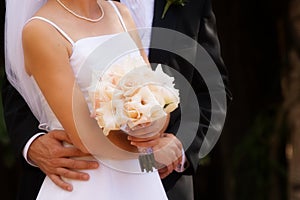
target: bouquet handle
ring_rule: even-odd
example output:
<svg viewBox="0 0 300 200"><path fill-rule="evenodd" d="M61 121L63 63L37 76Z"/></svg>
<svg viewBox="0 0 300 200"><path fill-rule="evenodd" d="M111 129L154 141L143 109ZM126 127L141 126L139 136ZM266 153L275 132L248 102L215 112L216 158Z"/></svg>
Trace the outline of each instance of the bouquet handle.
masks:
<svg viewBox="0 0 300 200"><path fill-rule="evenodd" d="M156 162L154 157L153 150L151 147L145 147L147 148L141 147L139 147L138 150L140 154L138 158L139 160L140 168L142 172L146 171L147 173L149 172L153 172L156 166Z"/></svg>

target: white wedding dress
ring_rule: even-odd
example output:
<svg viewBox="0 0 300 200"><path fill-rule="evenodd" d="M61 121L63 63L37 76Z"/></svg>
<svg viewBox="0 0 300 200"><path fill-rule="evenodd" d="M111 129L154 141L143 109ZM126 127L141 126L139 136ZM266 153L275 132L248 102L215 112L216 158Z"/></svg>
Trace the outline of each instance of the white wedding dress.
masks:
<svg viewBox="0 0 300 200"><path fill-rule="evenodd" d="M100 160L99 159L100 167L94 170L83 170L90 175L90 179L87 181L65 180L73 185L73 191L69 192L61 189L52 182L49 177L46 177L40 189L37 199L40 200L166 200L167 198L158 173L157 171L149 173L135 173L124 170L119 170L114 164L110 165L108 160L104 161ZM90 69L85 69L89 66L94 64L86 61L98 46L119 34L106 35L94 37L83 38L75 42L60 28L55 24L47 19L40 17L34 17L30 20L42 20L52 25L73 45L73 51L70 60L76 79L86 99L89 106L91 104L88 97L88 90L91 83L91 76ZM39 96L43 99L45 115L48 120L41 125L47 126L49 130L58 129L62 129L61 125L53 113L39 89L37 87ZM138 160L125 160L121 161L114 161L122 168L123 164L128 170L131 166L133 169L138 167ZM114 4L110 2L115 10L125 31L124 35L131 43L133 41L127 31L126 27L120 14ZM135 52L130 56L140 56L139 53ZM91 159L95 160L95 158L90 157L87 159ZM118 47L111 46L113 47L118 49Z"/></svg>

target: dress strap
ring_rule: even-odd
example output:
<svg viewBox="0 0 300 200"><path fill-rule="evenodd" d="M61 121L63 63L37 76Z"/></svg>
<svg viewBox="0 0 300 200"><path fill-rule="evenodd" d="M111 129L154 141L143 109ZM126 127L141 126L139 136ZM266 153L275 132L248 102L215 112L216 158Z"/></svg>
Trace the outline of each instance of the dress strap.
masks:
<svg viewBox="0 0 300 200"><path fill-rule="evenodd" d="M33 16L35 17L30 18L27 22L32 20L35 19L41 20L47 22L45 23L49 23L51 25L61 33L63 37L64 36L72 45L72 46L74 45L74 41L69 37L67 33L66 33L57 25L53 22L43 17L37 16Z"/></svg>
<svg viewBox="0 0 300 200"><path fill-rule="evenodd" d="M118 16L118 17L125 32L129 32L128 31L122 16L119 10L113 1L109 0L108 2L111 4L115 11Z"/></svg>

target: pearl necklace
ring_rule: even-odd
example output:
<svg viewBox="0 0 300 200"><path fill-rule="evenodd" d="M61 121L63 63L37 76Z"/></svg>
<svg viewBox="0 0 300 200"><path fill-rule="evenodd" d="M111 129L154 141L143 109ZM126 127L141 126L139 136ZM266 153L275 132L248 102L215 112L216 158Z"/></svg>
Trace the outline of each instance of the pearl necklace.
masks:
<svg viewBox="0 0 300 200"><path fill-rule="evenodd" d="M101 12L102 13L100 17L96 19L93 19L82 16L76 13L63 4L60 0L56 0L64 9L76 17L90 22L99 22L104 16L104 12L103 8L99 2L97 0L97 5L98 5Z"/></svg>

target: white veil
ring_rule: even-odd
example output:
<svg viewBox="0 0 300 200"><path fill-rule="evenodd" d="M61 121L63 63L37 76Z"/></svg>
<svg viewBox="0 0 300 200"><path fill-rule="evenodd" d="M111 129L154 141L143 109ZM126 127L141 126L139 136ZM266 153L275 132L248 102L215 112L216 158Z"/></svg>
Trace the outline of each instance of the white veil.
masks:
<svg viewBox="0 0 300 200"><path fill-rule="evenodd" d="M22 44L22 30L25 24L46 1L47 0L6 0L6 6L5 29L5 68L7 77L10 82L17 90L23 97L29 106L36 118L41 122L46 119L43 116L41 99L39 97L36 93L36 85L28 75L25 70L24 64L24 60Z"/></svg>

